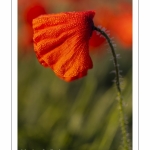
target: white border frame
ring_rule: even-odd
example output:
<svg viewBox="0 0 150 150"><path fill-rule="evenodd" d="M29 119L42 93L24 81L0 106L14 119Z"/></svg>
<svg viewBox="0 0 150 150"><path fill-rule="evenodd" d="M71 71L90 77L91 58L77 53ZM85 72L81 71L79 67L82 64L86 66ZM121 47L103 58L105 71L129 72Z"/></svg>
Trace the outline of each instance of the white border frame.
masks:
<svg viewBox="0 0 150 150"><path fill-rule="evenodd" d="M9 149L11 145L12 150L18 149L17 146L17 96L17 85L18 81L17 72L17 48L17 10L18 4L17 0L10 1L6 0L2 3L0 10L1 11L0 16L2 21L0 25L0 33L5 36L2 36L0 41L6 40L1 43L2 52L6 52L1 54L0 64L0 68L4 67L3 74L1 72L0 79L1 84L2 82L1 99L0 103L3 102L3 104L0 104L0 118L5 119L1 124L0 131L2 140L0 148ZM141 148L140 150L146 149L150 149L149 140L149 136L147 139L146 135L149 135L148 130L150 126L150 123L144 121L148 119L146 114L150 114L149 109L150 105L147 104L148 101L150 101L149 97L149 87L145 89L145 83L147 83L150 76L150 72L145 74L145 67L149 66L150 62L148 63L150 55L146 54L147 52L144 50L150 51L148 44L150 42L150 38L145 37L144 33L147 33L150 29L150 24L144 22L144 18L147 19L149 18L148 11L150 10L149 6L146 2L146 0L142 0L142 2L136 1L138 0L133 0L133 59L133 150L137 150ZM9 104L8 98L9 100L11 96L11 101ZM145 12L146 14L142 14L141 16L141 12ZM143 29L139 31L139 26ZM143 98L140 103L139 98ZM146 63L142 64L141 65L141 61ZM139 78L142 80L138 82ZM9 35L11 31L11 37ZM139 48L142 50L139 52ZM11 54L9 50L9 49L11 49ZM140 73L138 72L140 67ZM3 93L3 89L6 90ZM140 15L138 14L140 10ZM140 59L140 64L138 63ZM141 113L144 112L144 115ZM140 114L139 114L139 110L140 110ZM8 40L10 43L9 45Z"/></svg>
<svg viewBox="0 0 150 150"><path fill-rule="evenodd" d="M132 63L133 61L133 66L132 70L133 74L132 78L133 80L133 93L132 108L133 108L132 112L133 117L132 121L133 123L132 130L132 149L134 150L138 150L139 148L139 123L138 125L139 121L138 115L139 103L138 94L139 88L138 90L139 85L138 80L139 80L138 73L139 68L138 67L138 55L139 47L138 30L138 24L139 20L138 15L139 12L138 11L139 7L138 2L137 0L132 0L133 12L132 11L133 17L132 16L133 25L132 23L133 35L133 53L133 57Z"/></svg>
<svg viewBox="0 0 150 150"><path fill-rule="evenodd" d="M17 35L18 31L18 1L16 0L10 0L14 2L12 2L12 150L17 150L18 148L18 39Z"/></svg>

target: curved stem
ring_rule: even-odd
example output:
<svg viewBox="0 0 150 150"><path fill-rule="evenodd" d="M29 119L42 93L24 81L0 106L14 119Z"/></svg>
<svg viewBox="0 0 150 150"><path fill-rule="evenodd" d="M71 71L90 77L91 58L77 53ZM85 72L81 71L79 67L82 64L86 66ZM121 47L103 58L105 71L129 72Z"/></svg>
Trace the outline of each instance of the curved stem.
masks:
<svg viewBox="0 0 150 150"><path fill-rule="evenodd" d="M114 61L114 63L116 74L116 85L119 92L121 93L120 83L119 74L119 70L118 66L117 57L114 49L113 44L112 44L110 39L106 33L100 29L94 26L94 30L95 30L101 33L106 39L109 44L109 45L111 48L112 53Z"/></svg>
<svg viewBox="0 0 150 150"><path fill-rule="evenodd" d="M123 144L124 150L129 150L129 145L128 140L129 142L127 135L127 133L125 121L123 108L123 104L122 102L123 100L121 94L122 96L121 92L120 83L119 74L119 70L117 58L113 45L110 39L106 33L102 30L101 29L94 26L94 30L95 30L101 33L106 39L111 49L112 54L113 56L114 64L116 75L116 86L118 91L119 103L120 120L121 122L121 128L123 139Z"/></svg>

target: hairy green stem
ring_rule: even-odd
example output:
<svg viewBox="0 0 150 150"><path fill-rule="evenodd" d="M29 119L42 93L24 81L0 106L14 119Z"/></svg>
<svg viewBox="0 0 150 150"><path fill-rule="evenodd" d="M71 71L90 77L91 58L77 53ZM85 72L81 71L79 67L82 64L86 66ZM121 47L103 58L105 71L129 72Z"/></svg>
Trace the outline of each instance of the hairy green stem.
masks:
<svg viewBox="0 0 150 150"><path fill-rule="evenodd" d="M119 107L120 117L121 128L123 139L123 144L124 148L123 146L124 150L129 150L130 149L129 144L129 142L127 134L125 121L123 109L123 103L122 102L123 100L120 92L118 92L119 103Z"/></svg>
<svg viewBox="0 0 150 150"><path fill-rule="evenodd" d="M121 128L123 139L123 150L129 150L129 145L126 127L124 115L123 106L123 102L120 85L119 70L117 58L114 48L114 47L110 39L106 33L102 30L101 29L94 26L94 30L95 30L101 33L101 35L103 35L106 39L111 49L111 50L113 57L114 64L116 75L116 85L118 92L119 104L119 108L120 118Z"/></svg>

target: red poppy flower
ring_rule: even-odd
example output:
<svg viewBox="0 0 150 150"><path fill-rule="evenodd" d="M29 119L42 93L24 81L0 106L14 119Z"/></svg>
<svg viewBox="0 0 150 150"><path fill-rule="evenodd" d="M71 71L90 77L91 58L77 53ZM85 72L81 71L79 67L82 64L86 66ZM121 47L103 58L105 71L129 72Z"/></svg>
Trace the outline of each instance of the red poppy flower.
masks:
<svg viewBox="0 0 150 150"><path fill-rule="evenodd" d="M43 2L44 0L41 3L40 0L31 0L33 1L25 0L19 0L18 3L19 7L18 14L18 21L19 25L18 32L18 40L19 52L30 52L31 49L33 45L33 33L32 24L32 20L40 15L45 14L46 14L46 4Z"/></svg>
<svg viewBox="0 0 150 150"><path fill-rule="evenodd" d="M100 32L98 35L97 32L98 31L93 31L92 37L90 39L89 44L91 48L96 48L103 45L106 41L106 39L102 36L100 36Z"/></svg>
<svg viewBox="0 0 150 150"><path fill-rule="evenodd" d="M42 65L46 67L50 67L55 73L58 76L62 79L66 81L72 81L76 79L80 78L86 75L88 70L92 68L93 66L92 61L89 55L89 40L92 34L93 28L94 27L93 20L95 13L94 11L86 11L82 12L68 12L64 13L54 14L43 15L33 20L33 26L34 34L33 38L34 42L34 49L37 57L39 61Z"/></svg>
<svg viewBox="0 0 150 150"><path fill-rule="evenodd" d="M33 3L31 3L26 9L24 13L24 17L26 22L30 24L32 27L32 20L40 15L45 14L46 14L46 12L45 7L41 4L43 3L35 2Z"/></svg>
<svg viewBox="0 0 150 150"><path fill-rule="evenodd" d="M96 25L99 25L106 28L109 32L110 30L110 35L115 38L116 42L117 42L122 46L125 48L131 48L132 44L132 8L131 3L126 3L120 2L122 3L118 3L115 7L104 6L99 8L96 12L98 15L93 19L95 19L94 21Z"/></svg>
<svg viewBox="0 0 150 150"><path fill-rule="evenodd" d="M118 12L119 12L114 19L112 23L112 26L111 26L113 33L120 43L126 48L131 48L132 46L132 8L131 4L125 3L120 3L122 4L118 5Z"/></svg>

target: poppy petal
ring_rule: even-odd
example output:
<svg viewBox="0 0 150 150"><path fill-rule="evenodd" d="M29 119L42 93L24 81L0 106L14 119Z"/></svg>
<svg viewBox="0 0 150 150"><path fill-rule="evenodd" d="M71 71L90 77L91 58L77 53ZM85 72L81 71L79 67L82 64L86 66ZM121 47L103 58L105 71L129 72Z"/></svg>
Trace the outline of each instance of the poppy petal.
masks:
<svg viewBox="0 0 150 150"><path fill-rule="evenodd" d="M86 11L84 12L70 12L57 14L53 14L43 15L33 20L33 26L34 34L33 38L34 42L34 49L36 53L38 59L41 64L46 67L50 67L55 73L55 74L61 78L66 81L72 81L76 79L80 78L86 75L88 70L92 68L93 66L92 61L89 54L89 40L92 34L93 28L93 20L92 20L96 12L92 11Z"/></svg>

